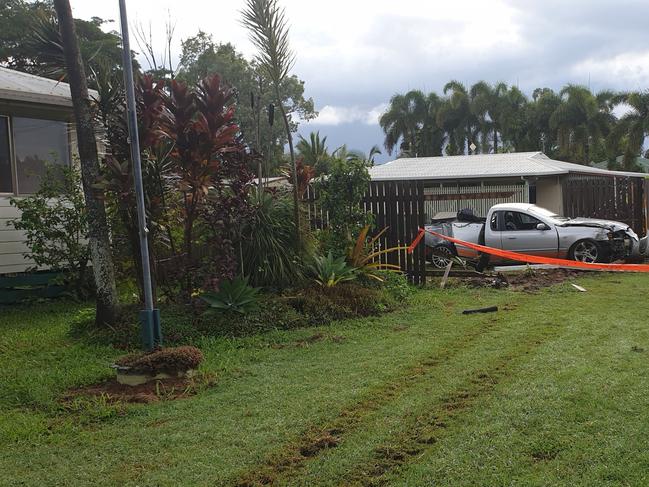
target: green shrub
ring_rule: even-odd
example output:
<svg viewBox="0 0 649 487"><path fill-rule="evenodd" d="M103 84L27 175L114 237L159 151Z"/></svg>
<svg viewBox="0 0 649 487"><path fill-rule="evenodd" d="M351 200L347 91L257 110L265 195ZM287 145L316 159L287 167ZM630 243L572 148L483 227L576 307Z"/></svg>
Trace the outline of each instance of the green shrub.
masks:
<svg viewBox="0 0 649 487"><path fill-rule="evenodd" d="M65 272L65 280L71 284L77 297L87 297L92 287L92 272L88 271L87 263L90 257L88 221L84 197L81 187L81 175L77 169L60 165L46 165L46 175L42 178L38 191L30 196L10 199L10 204L20 210L20 217L9 222L15 229L24 231L26 245L30 251L30 258L36 263L36 267L47 267Z"/></svg>
<svg viewBox="0 0 649 487"><path fill-rule="evenodd" d="M249 286L247 278L236 277L234 279L221 282L219 292L205 292L199 297L209 305L207 312L235 313L242 314L247 314L258 309L259 303L259 293L260 289Z"/></svg>
<svg viewBox="0 0 649 487"><path fill-rule="evenodd" d="M356 269L347 263L345 257L334 258L330 251L326 257L322 256L314 256L311 271L314 277L315 282L324 287L334 287L340 283L356 279Z"/></svg>
<svg viewBox="0 0 649 487"><path fill-rule="evenodd" d="M324 324L334 320L375 315L395 309L398 305L398 301L381 289L365 287L355 283L345 283L338 286L325 288L319 287L311 287L299 290L290 299L291 305L299 312L305 315L310 324L317 325Z"/></svg>
<svg viewBox="0 0 649 487"><path fill-rule="evenodd" d="M326 178L319 178L315 183L315 187L319 192L320 198L319 202L321 207L329 216L329 237L324 241L328 246L326 250L330 250L339 255L344 254L364 225L371 223L372 216L363 209L362 202L370 180L368 168L371 162L358 157L333 158Z"/></svg>
<svg viewBox="0 0 649 487"><path fill-rule="evenodd" d="M293 201L290 193L284 192L273 193L254 189L251 193L251 214L247 223L242 230L241 240L242 264L245 274L250 276L250 281L253 285L271 288L282 288L293 285L304 279L302 258L312 252L313 240L309 228L301 228L300 248L296 249L295 237L296 235L293 210Z"/></svg>
<svg viewBox="0 0 649 487"><path fill-rule="evenodd" d="M388 271L377 271L377 274L381 276L382 282L377 281L366 276L359 276L359 284L369 288L382 290L390 296L400 302L406 301L412 294L414 289L412 285L410 285L405 274Z"/></svg>
<svg viewBox="0 0 649 487"><path fill-rule="evenodd" d="M262 300L258 309L254 312L243 315L235 313L226 313L219 315L203 315L194 323L203 336L239 336L250 335L278 329L291 329L303 327L309 324L306 318L300 314L282 298L274 296Z"/></svg>

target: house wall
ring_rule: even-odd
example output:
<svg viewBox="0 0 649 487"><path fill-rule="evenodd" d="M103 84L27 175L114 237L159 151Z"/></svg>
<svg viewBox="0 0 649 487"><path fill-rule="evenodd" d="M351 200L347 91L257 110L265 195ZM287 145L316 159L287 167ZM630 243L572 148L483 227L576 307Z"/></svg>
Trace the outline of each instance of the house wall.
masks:
<svg viewBox="0 0 649 487"><path fill-rule="evenodd" d="M424 191L425 200L424 207L427 220L429 220L439 213L456 213L462 209L469 208L473 210L475 215L484 217L493 205L501 203L524 203L529 202L529 188L526 182L520 179L495 178L476 181L463 180L459 181L426 181Z"/></svg>
<svg viewBox="0 0 649 487"><path fill-rule="evenodd" d="M563 205L562 188L560 176L550 176L552 177L540 178L536 181L536 204L560 215L563 214Z"/></svg>
<svg viewBox="0 0 649 487"><path fill-rule="evenodd" d="M4 274L24 272L35 266L34 261L28 257L29 249L24 242L24 232L13 228L10 221L21 216L19 210L10 204L10 200L14 195L0 194L0 275ZM28 117L69 121L71 115L69 111L65 111L58 107L37 106L26 104L8 102L7 100L0 100L0 114L5 115L24 116ZM70 150L73 162L78 160L78 155L75 130L70 126L69 131Z"/></svg>
<svg viewBox="0 0 649 487"><path fill-rule="evenodd" d="M20 213L16 208L11 206L9 201L11 197L0 196L0 275L3 274L26 271L29 267L34 265L32 259L26 259L22 254L30 252L24 243L24 233L19 230L15 230L11 224L9 223L11 219L19 217Z"/></svg>

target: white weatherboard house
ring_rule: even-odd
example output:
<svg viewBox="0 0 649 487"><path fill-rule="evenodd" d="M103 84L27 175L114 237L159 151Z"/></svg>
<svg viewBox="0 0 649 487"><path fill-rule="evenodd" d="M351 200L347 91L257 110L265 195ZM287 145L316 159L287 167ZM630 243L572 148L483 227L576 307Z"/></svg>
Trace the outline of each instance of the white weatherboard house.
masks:
<svg viewBox="0 0 649 487"><path fill-rule="evenodd" d="M370 173L372 181L424 181L425 211L427 218L446 216L464 208L472 208L478 216L484 216L493 204L518 202L535 203L557 213L572 216L590 216L568 214L574 211L580 212L581 208L576 208L570 194L579 183L585 181L612 188L630 179L641 183L647 174L613 171L550 159L540 151L519 153L485 154L437 157L402 158L371 168ZM636 198L637 205L643 198Z"/></svg>
<svg viewBox="0 0 649 487"><path fill-rule="evenodd" d="M10 198L28 195L36 191L46 163L71 164L75 145L74 134L71 124L73 117L69 86L64 83L0 67L0 274L23 272L34 264L22 255L29 250L24 245L22 232L14 229L9 223L11 219L19 216L18 210L10 205Z"/></svg>

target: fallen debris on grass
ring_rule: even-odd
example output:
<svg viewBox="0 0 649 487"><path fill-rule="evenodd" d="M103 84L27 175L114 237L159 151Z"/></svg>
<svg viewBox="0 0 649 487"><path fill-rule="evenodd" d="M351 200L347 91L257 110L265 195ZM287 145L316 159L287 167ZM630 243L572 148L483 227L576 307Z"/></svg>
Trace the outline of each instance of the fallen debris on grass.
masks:
<svg viewBox="0 0 649 487"><path fill-rule="evenodd" d="M470 309L464 310L463 309L462 314L466 315L471 314L481 313L496 312L498 311L498 306L492 306L490 307L481 308L475 309Z"/></svg>
<svg viewBox="0 0 649 487"><path fill-rule="evenodd" d="M473 287L480 288L488 287L498 289L506 288L517 291L532 292L537 291L543 288L558 284L579 276L583 275L585 271L572 270L560 268L554 269L534 269L530 272L522 272L512 275L506 275L502 273L492 274L487 274L483 277L468 277L464 278L458 277L455 282Z"/></svg>

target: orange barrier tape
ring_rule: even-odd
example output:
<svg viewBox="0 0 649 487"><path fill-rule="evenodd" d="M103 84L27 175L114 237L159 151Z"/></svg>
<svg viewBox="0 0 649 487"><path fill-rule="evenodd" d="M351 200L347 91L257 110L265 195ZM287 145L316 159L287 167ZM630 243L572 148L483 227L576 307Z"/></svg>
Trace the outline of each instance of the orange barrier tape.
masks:
<svg viewBox="0 0 649 487"><path fill-rule="evenodd" d="M649 264L621 264L587 263L570 260L546 257L524 254L516 252L497 249L469 242L443 235L433 231L420 228L419 233L408 249L408 253L412 253L423 237L426 232L438 237L462 246L481 252L516 261L537 264L546 264L590 270L620 271L633 272L649 272Z"/></svg>

